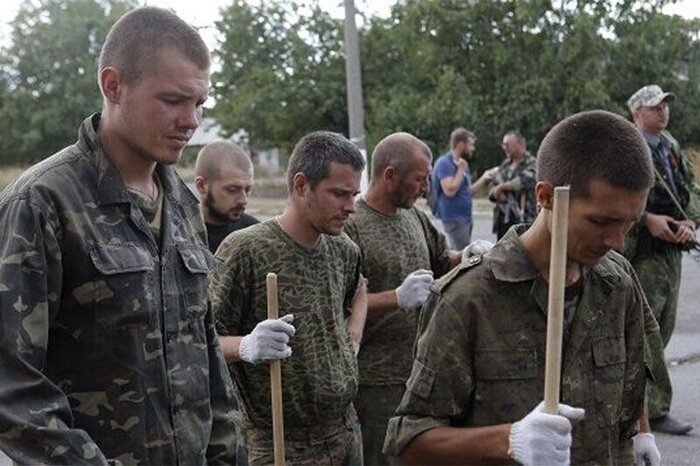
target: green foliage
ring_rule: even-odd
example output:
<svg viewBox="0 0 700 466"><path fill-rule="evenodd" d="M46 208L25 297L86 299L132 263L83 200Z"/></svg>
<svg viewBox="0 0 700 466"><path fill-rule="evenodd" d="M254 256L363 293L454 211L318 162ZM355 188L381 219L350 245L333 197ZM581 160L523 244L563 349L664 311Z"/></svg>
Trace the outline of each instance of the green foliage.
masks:
<svg viewBox="0 0 700 466"><path fill-rule="evenodd" d="M459 124L475 131L478 137L476 166L482 169L497 163L503 158L499 143L505 131L515 129L527 136L531 153L536 151L538 142L552 125L565 116L586 109L601 108L627 115L624 102L638 87L656 82L684 97L673 104L673 131L684 140L700 142L697 119L691 118L689 108L698 108L698 22L661 14L660 9L666 2L582 0L556 2L556 8L550 0L511 1L471 0L407 0L394 6L390 19L373 20L363 39L368 128L371 143L394 130L409 130L429 143L437 154L447 150L449 132ZM688 78L685 82L675 73L678 68L687 69Z"/></svg>
<svg viewBox="0 0 700 466"><path fill-rule="evenodd" d="M242 0L234 0L231 5L223 10L221 20L215 23L222 39L215 52L222 69L213 76L213 94L216 98L215 117L225 130L232 133L243 127L249 133L249 143L253 150L266 146L278 146L288 151L297 140L307 132L320 129L344 132L347 126L344 59L342 53L342 23L333 19L316 4L302 5L279 1L264 1L256 6Z"/></svg>
<svg viewBox="0 0 700 466"><path fill-rule="evenodd" d="M368 149L391 131L410 131L426 141L437 155L447 149L449 133L455 126L465 126L478 134L476 169L481 170L503 159L500 143L503 132L516 128L526 136L532 153L544 134L559 118L584 109L601 108L627 115L625 101L638 87L655 82L679 97L671 106L671 131L684 145L700 147L700 121L695 114L700 105L700 20L689 20L660 13L667 0L400 0L387 18L369 18L361 32L362 69ZM219 65L212 79L216 107L210 111L229 135L245 128L252 150L277 145L287 152L303 134L319 128L347 133L346 94L342 23L321 10L316 0L301 2L231 0L216 24L219 42L214 52ZM27 163L40 159L73 141L79 121L101 106L96 79L96 58L109 26L125 11L136 5L137 0L43 0L24 3L12 24L11 43L0 56L0 163Z"/></svg>
<svg viewBox="0 0 700 466"><path fill-rule="evenodd" d="M78 126L83 119L102 105L97 82L96 62L102 44L109 28L121 14L136 5L132 0L44 0L40 2L24 2L12 23L12 43L0 54L0 122L0 163L29 163L42 159L59 149L75 141Z"/></svg>

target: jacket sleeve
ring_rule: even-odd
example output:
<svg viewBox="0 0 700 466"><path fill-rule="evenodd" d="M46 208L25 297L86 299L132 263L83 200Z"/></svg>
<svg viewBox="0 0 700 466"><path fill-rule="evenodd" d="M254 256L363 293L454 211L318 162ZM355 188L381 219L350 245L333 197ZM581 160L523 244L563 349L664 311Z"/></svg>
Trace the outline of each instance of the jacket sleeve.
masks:
<svg viewBox="0 0 700 466"><path fill-rule="evenodd" d="M60 308L62 277L61 254L57 223L53 223L25 196L16 195L0 203L0 311L0 420L0 448L18 464L107 464L106 458L85 431L74 428L71 408L67 398L60 388L43 374L49 345L50 329Z"/></svg>
<svg viewBox="0 0 700 466"><path fill-rule="evenodd" d="M208 464L236 464L236 442L234 418L234 402L233 384L219 344L212 311L210 306L205 319L209 359L209 371L212 417L212 430L206 456Z"/></svg>
<svg viewBox="0 0 700 466"><path fill-rule="evenodd" d="M693 174L693 168L688 158L684 154L683 159L684 159L687 176L688 189L689 195L689 201L686 207L686 213L689 219L696 223L696 227L700 227L700 188L695 182Z"/></svg>

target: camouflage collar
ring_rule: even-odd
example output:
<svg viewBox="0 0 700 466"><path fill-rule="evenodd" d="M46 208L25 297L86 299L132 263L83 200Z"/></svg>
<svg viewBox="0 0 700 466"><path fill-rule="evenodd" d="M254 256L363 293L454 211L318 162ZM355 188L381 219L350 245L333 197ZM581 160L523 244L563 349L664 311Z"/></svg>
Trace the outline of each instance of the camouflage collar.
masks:
<svg viewBox="0 0 700 466"><path fill-rule="evenodd" d="M533 264L529 258L521 240L520 235L527 229L528 225L519 225L511 227L503 237L488 254L488 259L491 264L492 270L495 278L501 281L512 282L526 281L536 278L538 274Z"/></svg>
<svg viewBox="0 0 700 466"><path fill-rule="evenodd" d="M123 182L114 164L104 151L96 131L102 114L96 113L84 120L79 131L79 139L78 143L95 164L97 172L97 184L96 188L98 193L97 201L102 205L125 203L131 202L130 198ZM198 205L197 199L176 173L173 167L157 164L156 171L161 181L165 196L174 202Z"/></svg>
<svg viewBox="0 0 700 466"><path fill-rule="evenodd" d="M496 245L487 256L496 279L508 282L518 282L536 279L539 275L528 255L519 236L530 226L522 223L511 228ZM582 276L589 271L614 284L620 281L620 275L610 263L607 256L591 267L583 267Z"/></svg>

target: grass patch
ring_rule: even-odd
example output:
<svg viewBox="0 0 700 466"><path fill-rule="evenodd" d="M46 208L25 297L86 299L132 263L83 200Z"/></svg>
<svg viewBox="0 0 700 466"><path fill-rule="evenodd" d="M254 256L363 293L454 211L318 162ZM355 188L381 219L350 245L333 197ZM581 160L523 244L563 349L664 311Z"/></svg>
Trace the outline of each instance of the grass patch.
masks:
<svg viewBox="0 0 700 466"><path fill-rule="evenodd" d="M11 166L0 167L0 190L4 189L8 186L20 176L26 168L21 167Z"/></svg>

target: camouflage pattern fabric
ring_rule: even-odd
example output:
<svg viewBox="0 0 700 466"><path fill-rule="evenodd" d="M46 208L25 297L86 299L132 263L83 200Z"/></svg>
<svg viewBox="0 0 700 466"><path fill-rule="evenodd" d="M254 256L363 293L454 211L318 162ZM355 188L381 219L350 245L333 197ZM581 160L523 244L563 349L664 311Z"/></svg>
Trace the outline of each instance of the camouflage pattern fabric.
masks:
<svg viewBox="0 0 700 466"><path fill-rule="evenodd" d="M285 459L287 464L298 466L316 466L320 465L337 466L360 466L364 464L363 458L362 441L359 422L351 404L346 413L339 419L300 430L288 429L285 424ZM274 448L272 440L272 431L265 429L250 428L247 432L249 466L256 466L271 465L274 461Z"/></svg>
<svg viewBox="0 0 700 466"><path fill-rule="evenodd" d="M359 249L346 235L334 236L322 235L316 248L308 249L296 243L274 219L235 232L226 238L218 249L219 271L212 276L211 298L219 332L223 335L247 335L261 321L267 319L266 276L270 271L278 274L279 314L294 313L295 336L290 340L293 355L281 362L285 429L298 429L338 420L347 410L356 394L358 379L357 363L345 321L351 310L352 302L361 279ZM229 364L241 413L247 428L270 428L271 420L269 365L265 364L253 365L242 361Z"/></svg>
<svg viewBox="0 0 700 466"><path fill-rule="evenodd" d="M494 208L493 231L500 240L512 225L523 223L532 223L537 215L537 203L534 189L536 184L536 159L527 153L524 159L516 168L512 170L510 158L506 158L499 167L496 176L490 183L490 187L509 181L515 184L515 190L508 192L508 204L497 204Z"/></svg>
<svg viewBox="0 0 700 466"><path fill-rule="evenodd" d="M78 142L31 168L0 195L0 319L0 448L20 464L106 464L108 459L126 464L199 464L232 461L232 386L217 339L213 317L207 299L207 276L212 262L197 201L171 167L156 167L165 193L160 245L138 207L131 200L114 166L103 152L95 130L100 119L98 113L87 119L80 128Z"/></svg>
<svg viewBox="0 0 700 466"><path fill-rule="evenodd" d="M660 86L656 85L648 85L643 87L633 94L627 101L627 105L631 112L635 112L641 106L654 107L664 101L670 101L675 100L675 95L669 92L664 92Z"/></svg>
<svg viewBox="0 0 700 466"><path fill-rule="evenodd" d="M631 262L638 276L647 299L659 325L664 349L674 332L681 275L681 250L675 245L652 237L643 222L638 222L630 231L625 241L625 255ZM693 179L692 168L687 158L682 152L676 140L666 131L661 134L670 146L672 154L672 168L676 171L675 184L678 190L677 199L690 219L700 226L700 195ZM653 364L656 379L648 385L649 416L653 419L668 414L672 400L672 389L663 354L655 351ZM645 211L650 213L666 215L679 220L684 218L660 180L657 177L647 200ZM656 169L668 185L669 180L656 155L652 158ZM655 149L650 146L653 155Z"/></svg>
<svg viewBox="0 0 700 466"><path fill-rule="evenodd" d="M393 215L388 216L374 210L362 198L356 204L357 211L348 222L345 231L360 248L362 259L362 274L368 281L368 293L374 293L396 289L411 272L420 269L433 270L436 278L447 272L451 265L445 238L434 226L426 214L415 207L400 209ZM385 464L390 460L381 453L386 426L401 398L405 383L410 373L413 357L412 353L420 311L416 309L397 309L375 316L368 316L358 357L361 388L356 403L363 433L364 459L369 464Z"/></svg>
<svg viewBox="0 0 700 466"><path fill-rule="evenodd" d="M433 225L427 215L415 207L408 209L399 209L395 215L388 216L371 209L364 200L359 199L356 206L357 210L344 229L349 237L359 246L362 258L362 274L367 280L368 293L375 293L397 288L409 274L419 269L433 270L436 279L452 268L445 238ZM416 332L419 309L398 309L367 318L358 359L361 385L381 385L404 384L410 374L412 362L412 350Z"/></svg>
<svg viewBox="0 0 700 466"><path fill-rule="evenodd" d="M518 236L525 230L525 226L513 228L482 260L464 264L436 282L426 308L433 309L424 333L419 336L416 358L404 397L389 425L385 445L385 453L399 454L413 438L426 430L441 426L483 426L515 422L528 414L543 398L546 331L547 284L535 271ZM636 290L632 278L612 260L604 257L598 264L582 271L583 287L568 341L564 342L561 390L562 402L586 409L585 419L573 426L572 463L630 464L634 462L631 438L635 433L643 402L645 385L643 296Z"/></svg>
<svg viewBox="0 0 700 466"><path fill-rule="evenodd" d="M633 267L624 256L611 250L608 257L619 265L632 277L635 287L644 298L645 344L645 362L650 373L647 379L647 401L650 419L656 417L651 413L657 413L665 407L664 413L668 413L670 406L670 399L667 400L668 404L659 406L658 401L655 405L653 400L660 400L659 396L653 399L649 396L651 391L660 387L671 393L671 383L665 361L664 352L665 345L668 341L660 334L660 327L649 303L644 294L641 282Z"/></svg>

